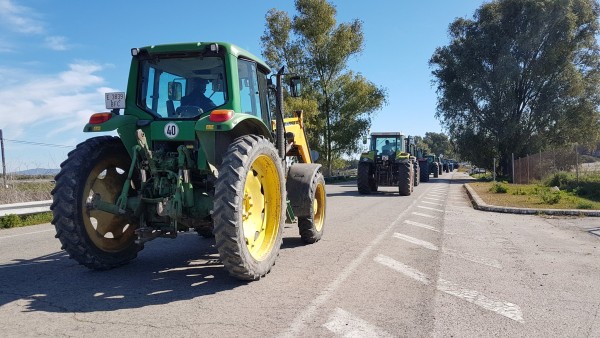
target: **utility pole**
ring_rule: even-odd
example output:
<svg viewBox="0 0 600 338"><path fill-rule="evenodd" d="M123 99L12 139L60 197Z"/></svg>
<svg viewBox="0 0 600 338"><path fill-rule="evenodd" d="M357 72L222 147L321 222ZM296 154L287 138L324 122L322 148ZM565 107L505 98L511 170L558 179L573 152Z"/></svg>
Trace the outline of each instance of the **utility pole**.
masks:
<svg viewBox="0 0 600 338"><path fill-rule="evenodd" d="M5 160L4 143L2 131L2 129L0 129L0 143L1 153L2 163L3 175L3 179L4 187L7 187L6 182L6 171Z"/></svg>

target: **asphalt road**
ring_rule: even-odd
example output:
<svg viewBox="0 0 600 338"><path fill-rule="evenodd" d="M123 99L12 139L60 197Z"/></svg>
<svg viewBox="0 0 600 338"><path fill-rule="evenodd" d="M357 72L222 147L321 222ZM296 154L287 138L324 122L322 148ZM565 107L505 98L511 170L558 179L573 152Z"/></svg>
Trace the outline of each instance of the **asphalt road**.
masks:
<svg viewBox="0 0 600 338"><path fill-rule="evenodd" d="M327 185L328 205L325 234L320 242L308 246L301 242L295 225L286 225L283 246L276 265L267 277L257 282L243 283L231 278L220 263L213 241L186 232L175 239L159 239L148 243L137 259L122 268L102 272L90 271L67 258L49 224L0 231L0 334L5 337L48 336L86 337L150 337L154 336L197 337L472 337L499 336L522 337L600 337L600 231L598 218L553 218L480 212L471 207L462 186L467 176L453 172L417 186L411 197L400 197L394 188L380 188L380 192L367 196L359 195L354 183Z"/></svg>

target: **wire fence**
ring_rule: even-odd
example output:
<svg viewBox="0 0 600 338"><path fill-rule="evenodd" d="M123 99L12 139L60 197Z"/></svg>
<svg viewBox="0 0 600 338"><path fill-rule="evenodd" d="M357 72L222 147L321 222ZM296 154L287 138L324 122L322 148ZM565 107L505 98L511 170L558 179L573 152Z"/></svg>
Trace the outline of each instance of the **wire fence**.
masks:
<svg viewBox="0 0 600 338"><path fill-rule="evenodd" d="M565 172L574 174L577 179L593 175L600 175L600 158L591 154L585 154L575 146L569 146L535 154L514 160L514 183L521 184L529 184L535 182L543 181L549 177L559 172Z"/></svg>

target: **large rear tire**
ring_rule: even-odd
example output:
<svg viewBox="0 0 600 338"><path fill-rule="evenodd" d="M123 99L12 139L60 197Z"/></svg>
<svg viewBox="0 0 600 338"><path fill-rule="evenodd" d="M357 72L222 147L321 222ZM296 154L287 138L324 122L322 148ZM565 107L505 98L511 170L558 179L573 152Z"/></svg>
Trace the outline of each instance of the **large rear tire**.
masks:
<svg viewBox="0 0 600 338"><path fill-rule="evenodd" d="M362 162L358 164L357 177L357 187L360 194L370 194L372 189L371 184L371 177L370 173L371 163L364 163Z"/></svg>
<svg viewBox="0 0 600 338"><path fill-rule="evenodd" d="M427 162L428 161L421 161L420 168L420 181L423 182L428 182L430 173L429 172L429 166Z"/></svg>
<svg viewBox="0 0 600 338"><path fill-rule="evenodd" d="M216 244L222 262L232 276L244 280L257 280L269 273L276 260L281 246L286 202L284 176L281 161L273 144L261 136L247 135L235 139L230 145L223 159L218 178L215 184L214 218L214 232Z"/></svg>
<svg viewBox="0 0 600 338"><path fill-rule="evenodd" d="M414 174L414 185L415 187L419 185L420 183L421 178L420 177L420 169L419 165L417 161L413 161L412 164L413 164Z"/></svg>
<svg viewBox="0 0 600 338"><path fill-rule="evenodd" d="M398 164L399 166L399 194L402 196L410 196L413 189L412 180L412 171L413 171L411 163L407 162L408 163L402 163Z"/></svg>
<svg viewBox="0 0 600 338"><path fill-rule="evenodd" d="M320 240L323 234L323 227L325 218L326 202L325 181L323 175L319 172L317 172L312 181L309 189L310 201L310 216L306 217L298 217L298 224L300 236L305 243L314 243Z"/></svg>
<svg viewBox="0 0 600 338"><path fill-rule="evenodd" d="M135 258L143 246L135 243L135 229L139 226L126 217L92 209L88 205L96 194L103 202L115 203L121 192L131 163L131 159L119 137L103 136L89 139L78 145L76 149L70 152L67 159L61 165L61 170L55 179L56 185L52 191L53 201L51 208L54 216L52 222L55 226L57 232L56 236L71 258L90 269L105 270L122 265ZM136 194L132 187L129 196Z"/></svg>

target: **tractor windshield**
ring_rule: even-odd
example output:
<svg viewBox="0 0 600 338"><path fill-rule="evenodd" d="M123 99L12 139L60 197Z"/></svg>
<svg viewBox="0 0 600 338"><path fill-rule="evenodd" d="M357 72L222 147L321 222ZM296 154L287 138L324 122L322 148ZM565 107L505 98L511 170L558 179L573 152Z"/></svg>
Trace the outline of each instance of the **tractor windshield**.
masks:
<svg viewBox="0 0 600 338"><path fill-rule="evenodd" d="M383 137L379 136L372 139L371 146L371 150L375 150L377 153L377 155L384 155L391 156L395 154L398 150L402 151L402 146L400 141L397 137L393 136L387 137Z"/></svg>
<svg viewBox="0 0 600 338"><path fill-rule="evenodd" d="M155 115L165 118L194 118L228 102L225 80L225 69L223 60L220 56L208 57L195 56L182 58L172 57L164 58L156 57L140 61L140 85L138 93L138 106Z"/></svg>

